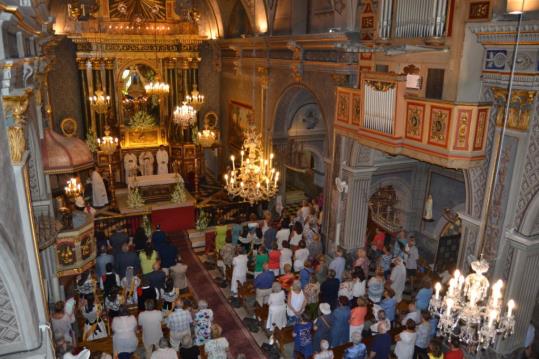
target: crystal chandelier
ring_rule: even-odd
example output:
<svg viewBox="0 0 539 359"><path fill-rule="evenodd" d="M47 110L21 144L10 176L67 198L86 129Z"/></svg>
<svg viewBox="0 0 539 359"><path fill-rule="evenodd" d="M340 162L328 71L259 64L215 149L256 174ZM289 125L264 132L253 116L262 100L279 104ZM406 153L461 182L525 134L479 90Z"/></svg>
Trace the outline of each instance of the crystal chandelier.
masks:
<svg viewBox="0 0 539 359"><path fill-rule="evenodd" d="M65 193L68 197L73 198L78 197L81 193L81 185L77 180L77 178L70 178L67 182L66 186L64 188Z"/></svg>
<svg viewBox="0 0 539 359"><path fill-rule="evenodd" d="M262 146L261 136L252 125L246 132L243 147L240 153L241 157L240 167L236 169L235 164L235 157L231 155L232 169L224 177L226 183L225 188L230 195L240 197L252 204L262 200L267 200L275 196L278 190L278 185L279 173L273 167L273 161L274 155L270 154L269 158L265 158Z"/></svg>
<svg viewBox="0 0 539 359"><path fill-rule="evenodd" d="M118 139L119 138L110 136L110 129L107 127L105 130L105 136L102 137L97 139L98 145L100 150L105 154L110 156L111 155L115 152L118 146Z"/></svg>
<svg viewBox="0 0 539 359"><path fill-rule="evenodd" d="M152 82L145 84L145 90L148 95L155 95L159 96L168 94L170 90L170 86L166 83L161 81L159 76L156 76L154 80Z"/></svg>
<svg viewBox="0 0 539 359"><path fill-rule="evenodd" d="M200 94L200 93L197 88L197 84L193 84L193 89L191 93L191 95L187 95L185 99L188 105L192 106L194 109L198 111L202 106L204 102L204 95Z"/></svg>
<svg viewBox="0 0 539 359"><path fill-rule="evenodd" d="M216 132L210 129L205 129L203 130L198 132L197 135L198 142L202 147L207 148L211 147L215 142L216 140Z"/></svg>
<svg viewBox="0 0 539 359"><path fill-rule="evenodd" d="M499 335L504 338L513 333L515 322L513 311L516 303L512 300L507 301L507 312L503 313L503 306L502 289L504 285L503 281L499 280L492 285L490 298L488 294L490 284L484 273L488 272L489 266L486 260L482 259L471 263L473 273L465 277L457 269L454 273L444 298L439 295L442 288L440 283L435 284L435 294L431 300L429 307L430 312L439 318L438 329L441 335L446 337L457 336L461 342L476 350L485 349L494 344Z"/></svg>
<svg viewBox="0 0 539 359"><path fill-rule="evenodd" d="M108 110L110 105L110 96L106 95L104 91L100 89L95 91L95 95L93 96L89 96L89 100L90 104L92 110L99 114L103 114L107 113Z"/></svg>
<svg viewBox="0 0 539 359"><path fill-rule="evenodd" d="M181 127L186 128L191 126L195 124L196 120L196 110L192 106L188 105L186 101L183 101L182 106L177 106L173 114L173 121L181 126Z"/></svg>

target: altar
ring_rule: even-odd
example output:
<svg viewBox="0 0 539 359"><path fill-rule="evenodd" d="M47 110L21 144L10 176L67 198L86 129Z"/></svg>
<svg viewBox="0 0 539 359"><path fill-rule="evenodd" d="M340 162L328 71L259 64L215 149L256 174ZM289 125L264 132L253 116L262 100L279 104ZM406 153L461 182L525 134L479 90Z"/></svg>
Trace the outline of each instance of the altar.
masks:
<svg viewBox="0 0 539 359"><path fill-rule="evenodd" d="M171 193L178 182L183 182L182 177L175 173L169 173L160 175L140 176L132 177L128 179L128 188L120 189L116 191L118 206L120 213L124 215L130 215L142 212L151 212L152 222L155 225L160 225L162 230L170 232L190 229L195 227L195 213L196 199L185 189L185 200L181 202L176 203L171 200ZM131 208L128 203L129 189L138 187L145 204L137 208Z"/></svg>

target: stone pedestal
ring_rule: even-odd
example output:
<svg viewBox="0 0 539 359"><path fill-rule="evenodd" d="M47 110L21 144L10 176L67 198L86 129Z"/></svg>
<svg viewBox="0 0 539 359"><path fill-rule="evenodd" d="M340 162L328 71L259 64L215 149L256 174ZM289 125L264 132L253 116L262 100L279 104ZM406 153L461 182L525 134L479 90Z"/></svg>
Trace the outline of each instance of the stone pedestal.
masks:
<svg viewBox="0 0 539 359"><path fill-rule="evenodd" d="M356 249L365 245L365 235L367 227L369 191L372 175L376 169L375 167L348 167L346 166L342 168L343 179L348 185L348 193L345 195L346 199L344 206L345 210L344 217L344 235L340 242L341 246L348 250Z"/></svg>

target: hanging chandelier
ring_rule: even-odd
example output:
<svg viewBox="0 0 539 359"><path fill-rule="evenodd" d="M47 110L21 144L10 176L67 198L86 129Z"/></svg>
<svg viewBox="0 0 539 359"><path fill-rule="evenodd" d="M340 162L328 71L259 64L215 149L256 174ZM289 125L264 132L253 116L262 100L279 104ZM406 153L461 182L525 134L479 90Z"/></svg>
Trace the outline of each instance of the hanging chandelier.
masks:
<svg viewBox="0 0 539 359"><path fill-rule="evenodd" d="M195 124L196 120L196 114L197 112L192 106L188 105L186 101L183 101L182 106L177 106L173 114L173 121L181 126L181 127L186 128L191 126Z"/></svg>
<svg viewBox="0 0 539 359"><path fill-rule="evenodd" d="M198 142L202 147L207 148L211 147L215 142L217 137L215 131L214 131L210 129L205 129L203 130L198 132L197 135Z"/></svg>
<svg viewBox="0 0 539 359"><path fill-rule="evenodd" d="M107 126L104 132L105 132L105 136L102 137L97 139L98 145L100 150L105 154L110 156L111 155L115 152L118 146L118 139L119 138L110 136L110 130Z"/></svg>
<svg viewBox="0 0 539 359"><path fill-rule="evenodd" d="M93 96L89 96L89 100L91 109L97 113L100 114L106 114L108 111L110 104L110 96L106 95L104 91L100 89L99 89L95 91L95 95Z"/></svg>
<svg viewBox="0 0 539 359"><path fill-rule="evenodd" d="M252 125L246 132L243 147L240 153L241 157L240 167L236 169L235 164L235 157L231 155L232 168L224 177L226 183L225 188L230 195L240 197L252 204L260 201L267 200L275 196L278 190L278 185L279 173L273 167L273 153L269 155L269 158L265 158L262 146L261 136Z"/></svg>
<svg viewBox="0 0 539 359"><path fill-rule="evenodd" d="M471 263L471 267L474 272L465 277L457 269L454 273L444 298L439 295L442 287L440 283L435 283L435 294L431 300L429 307L430 312L439 318L438 329L441 335L447 337L456 336L463 343L476 350L485 349L494 344L498 337L505 338L513 333L515 322L513 311L516 303L512 300L507 301L507 310L504 314L502 290L504 284L501 279L492 285L490 298L488 294L490 283L484 274L488 272L489 266L485 260L481 259Z"/></svg>
<svg viewBox="0 0 539 359"><path fill-rule="evenodd" d="M81 193L81 184L78 182L77 178L70 178L67 182L65 187L64 188L65 193L68 197L73 198L78 197Z"/></svg>
<svg viewBox="0 0 539 359"><path fill-rule="evenodd" d="M145 90L148 95L155 95L160 96L168 94L170 90L170 86L166 83L161 81L159 76L156 76L154 80L149 83L145 84Z"/></svg>
<svg viewBox="0 0 539 359"><path fill-rule="evenodd" d="M194 109L198 111L202 106L204 102L205 97L201 94L200 93L197 88L197 84L193 84L193 90L191 91L191 95L187 95L185 99L188 105L192 106Z"/></svg>

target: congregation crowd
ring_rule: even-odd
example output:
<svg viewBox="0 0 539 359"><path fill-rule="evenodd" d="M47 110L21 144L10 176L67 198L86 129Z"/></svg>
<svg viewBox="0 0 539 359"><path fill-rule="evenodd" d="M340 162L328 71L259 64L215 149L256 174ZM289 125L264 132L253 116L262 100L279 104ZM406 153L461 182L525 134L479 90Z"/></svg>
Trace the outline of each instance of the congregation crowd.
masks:
<svg viewBox="0 0 539 359"><path fill-rule="evenodd" d="M322 359L343 357L348 358L404 359L431 358L460 359L464 356L457 339L448 338L445 344L436 335L436 319L430 316L428 308L433 291L430 275L418 272L419 253L413 236L401 231L397 233L386 233L379 229L363 248L352 254L337 246L331 260L325 255L320 235L321 211L317 201L304 201L297 213L289 213L284 208L279 215L265 210L262 221L255 217L244 223L217 225L213 246L206 251L217 258L217 265L228 280L232 302L238 297L240 287L251 281L254 286L257 306L265 311L263 327L269 335L291 327L295 357ZM214 322L213 311L204 300L195 301L190 294L186 276L188 269L177 249L158 226L149 238L140 227L132 238L120 229L109 238L96 234L99 251L94 269L78 276L76 286L77 295L64 302L55 303L52 315L52 323L58 356L91 341L112 336L113 353L92 352L94 358L140 358L139 343L144 349L144 357L150 359L187 358L230 358L229 342L222 334L222 328Z"/></svg>

